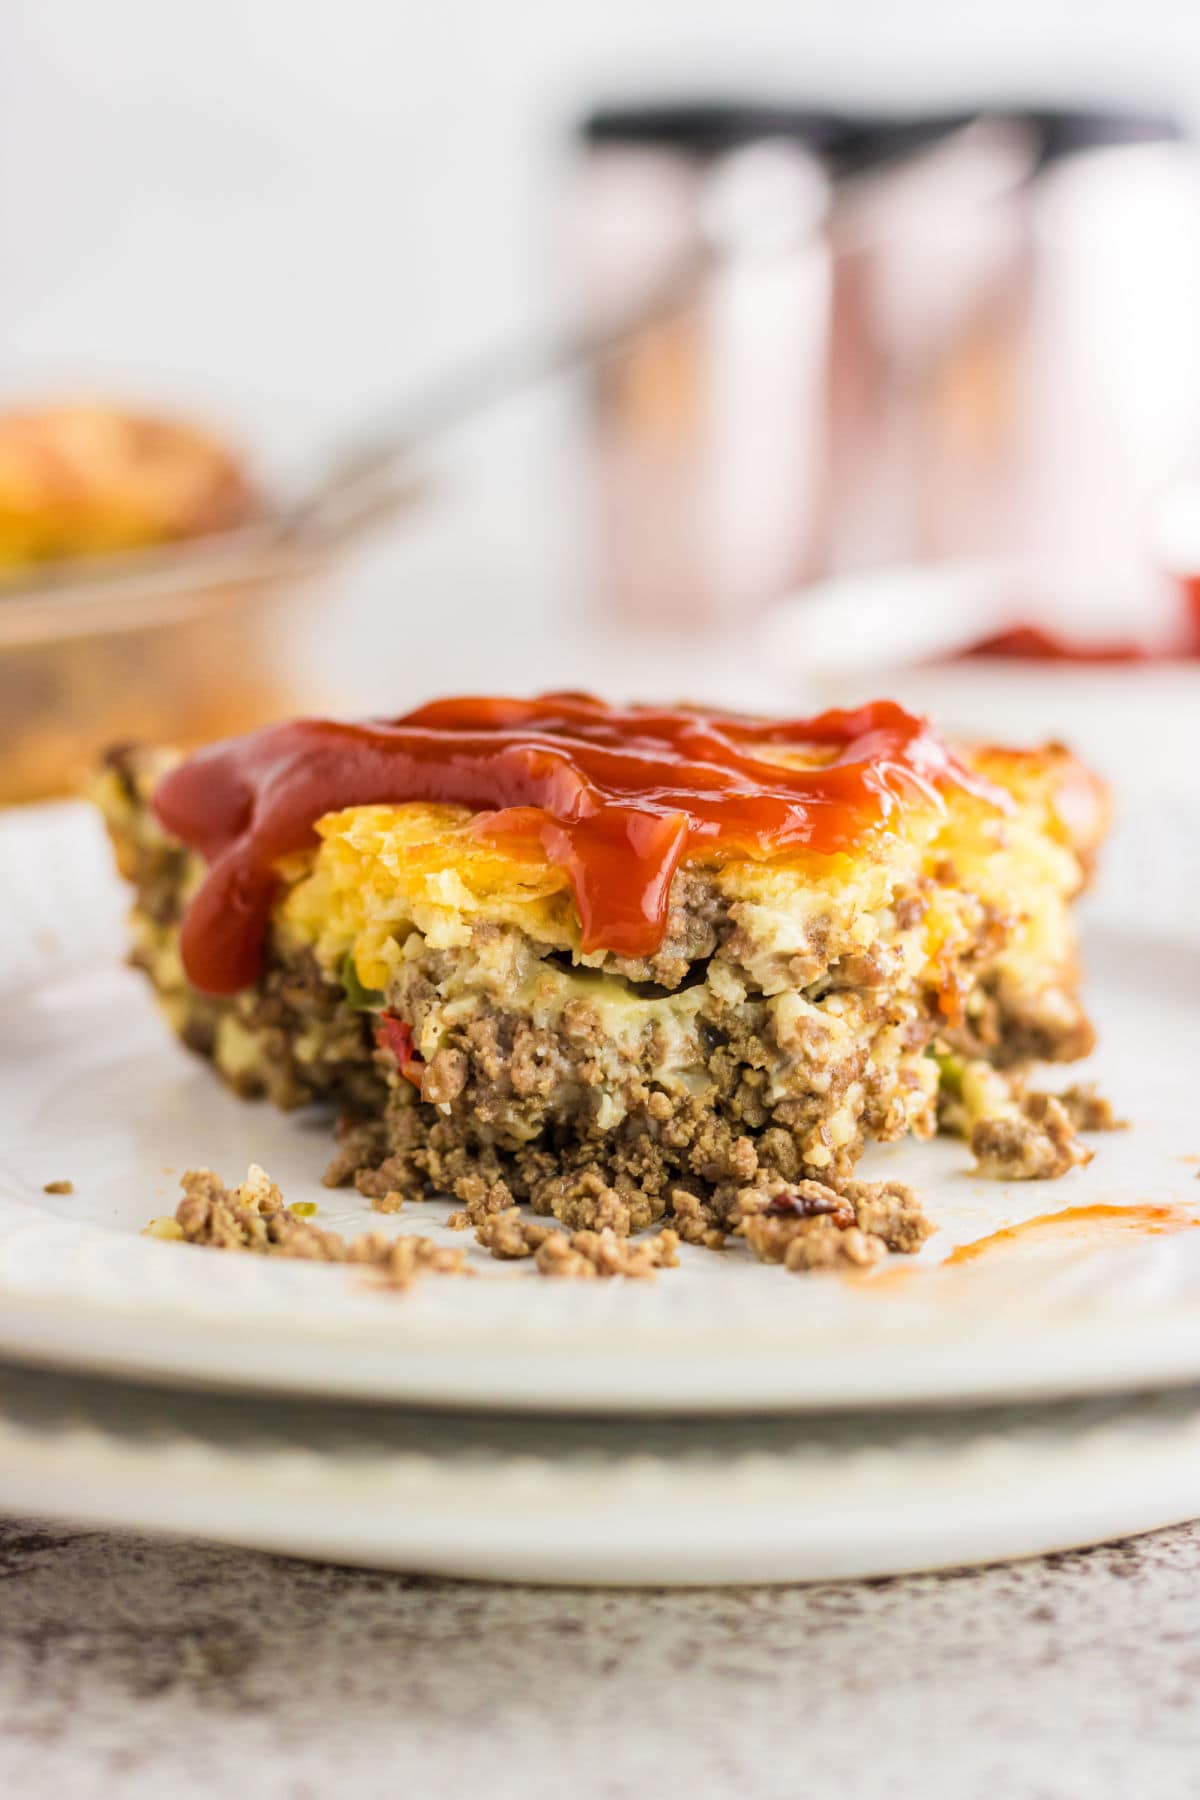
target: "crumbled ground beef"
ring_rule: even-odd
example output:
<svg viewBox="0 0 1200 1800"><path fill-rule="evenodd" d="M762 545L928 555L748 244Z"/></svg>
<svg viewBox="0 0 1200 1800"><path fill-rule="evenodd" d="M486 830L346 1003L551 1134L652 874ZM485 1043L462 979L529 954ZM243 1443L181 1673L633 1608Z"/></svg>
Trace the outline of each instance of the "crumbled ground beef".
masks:
<svg viewBox="0 0 1200 1800"><path fill-rule="evenodd" d="M984 974L968 1001L966 1018L956 1027L944 1029L943 1035L952 1048L971 1057L985 1057L999 1068L1019 1067L1034 1061L1075 1062L1095 1049L1095 1032L1072 985L1065 981L1030 992L1004 976Z"/></svg>
<svg viewBox="0 0 1200 1800"><path fill-rule="evenodd" d="M1067 1110L1055 1096L1044 1094L1027 1095L1022 1110L1009 1115L979 1119L971 1129L970 1146L976 1158L976 1173L990 1179L1029 1180L1053 1179L1089 1162L1094 1153L1079 1142Z"/></svg>
<svg viewBox="0 0 1200 1800"><path fill-rule="evenodd" d="M398 1190L390 1189L385 1192L372 1198L372 1210L385 1215L394 1215L401 1211L405 1202L405 1198Z"/></svg>
<svg viewBox="0 0 1200 1800"><path fill-rule="evenodd" d="M360 1172L377 1169L387 1154L386 1132L382 1118L362 1117L356 1114L342 1114L335 1125L335 1139L339 1148L321 1176L323 1185L336 1188L352 1184Z"/></svg>
<svg viewBox="0 0 1200 1800"><path fill-rule="evenodd" d="M738 1192L735 1229L759 1260L782 1264L790 1271L869 1266L891 1251L914 1254L933 1230L915 1191L900 1182L849 1181L836 1190L811 1180L791 1186L773 1180Z"/></svg>
<svg viewBox="0 0 1200 1800"><path fill-rule="evenodd" d="M673 1227L682 1242L714 1250L724 1249L727 1234L720 1220L717 1208L691 1189L676 1185L670 1188L668 1195L668 1210Z"/></svg>
<svg viewBox="0 0 1200 1800"><path fill-rule="evenodd" d="M1031 1091L1026 1097L1026 1102L1042 1103L1052 1097L1058 1100L1076 1131L1110 1131L1128 1129L1128 1122L1118 1117L1111 1102L1101 1094L1094 1083L1072 1084L1056 1096Z"/></svg>
<svg viewBox="0 0 1200 1800"><path fill-rule="evenodd" d="M830 1217L789 1218L759 1214L747 1218L738 1229L757 1258L764 1262L781 1264L790 1272L870 1267L887 1253L884 1241L855 1227L843 1228Z"/></svg>
<svg viewBox="0 0 1200 1800"><path fill-rule="evenodd" d="M569 1233L554 1231L545 1238L535 1252L535 1267L542 1276L586 1278L593 1277L651 1279L659 1269L677 1266L679 1239L674 1231L666 1229L649 1238L632 1243L606 1228L600 1231L580 1230Z"/></svg>
<svg viewBox="0 0 1200 1800"><path fill-rule="evenodd" d="M479 1211L473 1222L469 1211L459 1215L462 1223L475 1222L475 1239L497 1259L511 1260L532 1258L538 1274L547 1276L651 1278L659 1268L677 1266L678 1235L669 1229L633 1244L608 1228L567 1231L524 1218L518 1208L511 1207L498 1212Z"/></svg>
<svg viewBox="0 0 1200 1800"><path fill-rule="evenodd" d="M872 1181L854 1179L843 1184L840 1191L854 1208L856 1223L863 1231L882 1240L890 1252L914 1255L935 1229L925 1214L920 1196L911 1186L894 1180Z"/></svg>
<svg viewBox="0 0 1200 1800"><path fill-rule="evenodd" d="M514 1260L532 1257L545 1241L556 1235L556 1227L525 1220L518 1207L510 1207L498 1212L483 1215L475 1225L475 1239L495 1257L504 1260ZM467 1224L468 1214L454 1215Z"/></svg>
<svg viewBox="0 0 1200 1800"><path fill-rule="evenodd" d="M288 1210L278 1187L261 1167L252 1164L244 1182L229 1189L211 1169L188 1170L182 1178L183 1196L173 1218L151 1221L149 1235L226 1250L241 1251L292 1259L369 1266L389 1287L405 1289L422 1273L464 1274L465 1251L441 1246L424 1236L385 1237L371 1232L348 1240Z"/></svg>
<svg viewBox="0 0 1200 1800"><path fill-rule="evenodd" d="M244 1181L231 1189L210 1169L187 1170L182 1178L183 1196L173 1217L154 1219L146 1229L149 1236L219 1249L292 1259L370 1267L390 1289L407 1289L423 1274L467 1274L465 1249L440 1246L426 1236L405 1235L389 1239L371 1232L348 1239L317 1226L285 1205L280 1189L260 1166L252 1164ZM635 1243L607 1228L569 1231L523 1219L517 1207L500 1212L477 1211L476 1239L500 1259L532 1258L538 1275L558 1277L651 1279L659 1269L677 1266L678 1236L669 1229Z"/></svg>

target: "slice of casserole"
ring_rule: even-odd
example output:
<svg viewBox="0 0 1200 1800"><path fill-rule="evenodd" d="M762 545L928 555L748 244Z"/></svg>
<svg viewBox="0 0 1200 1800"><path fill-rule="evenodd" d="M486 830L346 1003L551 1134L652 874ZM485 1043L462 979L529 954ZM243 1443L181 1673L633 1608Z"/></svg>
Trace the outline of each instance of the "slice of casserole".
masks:
<svg viewBox="0 0 1200 1800"><path fill-rule="evenodd" d="M180 759L145 749L114 751L97 785L121 869L136 888L133 961L150 975L173 1029L239 1092L288 1107L328 1097L344 1111L331 1181L353 1180L380 1204L431 1190L457 1195L476 1224L521 1202L570 1226L630 1232L667 1218L686 1240L715 1244L736 1228L773 1261L800 1232L818 1263L852 1242L915 1250L929 1228L907 1189L853 1179L865 1144L945 1128L970 1136L986 1173L1056 1175L1083 1159L1067 1106L1022 1092L1030 1062L1079 1059L1094 1042L1080 999L1071 903L1084 885L1107 819L1104 789L1063 749L950 748L923 722L889 703L789 722L650 708L617 709L572 693L531 701L454 700L364 727L303 720Z"/></svg>

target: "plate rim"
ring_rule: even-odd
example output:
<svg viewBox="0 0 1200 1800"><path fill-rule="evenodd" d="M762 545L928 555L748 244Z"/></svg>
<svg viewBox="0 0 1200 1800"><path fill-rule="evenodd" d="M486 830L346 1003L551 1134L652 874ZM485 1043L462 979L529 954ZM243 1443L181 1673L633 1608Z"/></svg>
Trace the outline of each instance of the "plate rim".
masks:
<svg viewBox="0 0 1200 1800"><path fill-rule="evenodd" d="M0 1508L88 1524L193 1536L275 1552L469 1578L611 1585L699 1585L872 1577L1040 1554L1161 1528L1200 1511L1200 1389L1138 1401L1075 1402L1054 1411L1010 1408L1000 1423L983 1414L852 1417L809 1439L797 1419L778 1442L729 1433L699 1440L696 1431L646 1448L646 1431L607 1425L563 1445L552 1420L530 1430L493 1420L476 1439L453 1418L406 1421L398 1444L355 1414L346 1433L302 1403L284 1431L262 1403L241 1403L236 1414L194 1427L195 1401L175 1394L155 1403L133 1430L111 1418L137 1399L105 1382L49 1377L49 1396L36 1392L40 1379L0 1368Z"/></svg>

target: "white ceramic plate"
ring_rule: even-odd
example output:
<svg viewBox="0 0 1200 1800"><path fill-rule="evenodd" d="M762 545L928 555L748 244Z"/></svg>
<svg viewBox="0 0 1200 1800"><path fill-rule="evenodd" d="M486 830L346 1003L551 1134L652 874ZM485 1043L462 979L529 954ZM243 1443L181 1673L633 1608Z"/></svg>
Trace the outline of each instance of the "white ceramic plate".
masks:
<svg viewBox="0 0 1200 1800"><path fill-rule="evenodd" d="M1118 840L1088 937L1089 991L1104 1042L1095 1073L1136 1127L1098 1139L1095 1163L1057 1184L996 1185L972 1179L962 1146L901 1144L873 1154L867 1167L915 1181L941 1228L906 1281L793 1278L730 1253L685 1252L683 1266L651 1284L548 1282L477 1253L479 1280L428 1280L406 1296L375 1291L362 1272L231 1257L140 1237L148 1217L173 1209L179 1171L203 1163L233 1179L258 1160L279 1179L289 1200L317 1200L323 1223L423 1230L459 1245L438 1202L408 1207L397 1221L380 1221L357 1196L327 1193L316 1182L329 1151L328 1122L240 1104L169 1039L140 980L119 966L118 898L89 815L70 807L9 817L0 828L0 946L43 945L15 964L0 1037L0 1352L22 1360L175 1381L489 1408L726 1413L1060 1395L1200 1380L1200 1234L1033 1243L948 1270L935 1267L951 1247L1033 1214L1092 1203L1169 1202L1200 1208L1195 1076L1200 1048L1200 947L1186 917L1196 890L1173 855L1180 822L1135 814L1138 836ZM72 1195L45 1195L43 1183L68 1178Z"/></svg>
<svg viewBox="0 0 1200 1800"><path fill-rule="evenodd" d="M62 1375L0 1369L0 1510L86 1523L181 1533L274 1551L367 1565L490 1579L616 1584L709 1584L880 1576L1069 1548L1176 1523L1200 1512L1200 1390L1038 1407L709 1422L540 1420L169 1393Z"/></svg>

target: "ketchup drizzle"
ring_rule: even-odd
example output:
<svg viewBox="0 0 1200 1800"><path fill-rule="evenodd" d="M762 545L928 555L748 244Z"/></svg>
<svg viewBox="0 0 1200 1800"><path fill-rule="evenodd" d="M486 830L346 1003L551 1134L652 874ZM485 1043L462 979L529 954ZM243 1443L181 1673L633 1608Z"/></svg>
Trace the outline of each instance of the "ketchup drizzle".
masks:
<svg viewBox="0 0 1200 1800"><path fill-rule="evenodd" d="M775 721L689 709L615 708L582 693L553 693L531 700L468 696L434 702L393 720L356 724L310 719L284 723L202 749L162 778L152 800L160 824L207 860L208 874L185 914L181 938L184 966L195 988L230 995L257 978L281 859L316 843L315 822L333 810L374 803L454 803L473 810L472 830L490 839L531 842L567 873L577 901L585 952L602 948L631 958L653 954L666 934L671 881L682 860L700 854L776 857L802 849L827 854L851 850L892 825L906 802L940 803L940 788L951 783L1002 809L1007 797L963 767L925 721L886 701L806 719ZM771 748L817 744L833 753L825 766L797 771L765 759Z"/></svg>

